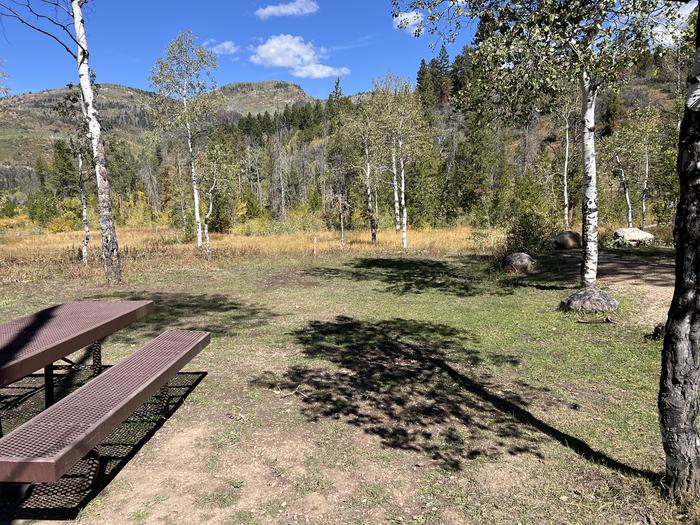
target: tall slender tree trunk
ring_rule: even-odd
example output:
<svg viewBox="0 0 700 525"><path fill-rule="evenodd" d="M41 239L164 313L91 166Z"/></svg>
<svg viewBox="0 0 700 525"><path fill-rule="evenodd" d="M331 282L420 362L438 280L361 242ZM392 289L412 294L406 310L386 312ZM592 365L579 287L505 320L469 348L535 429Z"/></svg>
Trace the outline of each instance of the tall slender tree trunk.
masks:
<svg viewBox="0 0 700 525"><path fill-rule="evenodd" d="M202 238L202 224L200 212L200 201L198 183L196 172L196 160L193 146L191 126L188 116L185 120L186 126L191 179L191 185L193 196L194 215L196 232L197 249L201 254L203 245ZM187 99L184 95L182 99L186 115L188 110L188 104Z"/></svg>
<svg viewBox="0 0 700 525"><path fill-rule="evenodd" d="M628 181L627 181L625 172L621 161L619 155L615 155L615 160L618 166L618 171L620 178L623 191L625 198L627 210L627 227L632 229L633 225L633 213L631 200Z"/></svg>
<svg viewBox="0 0 700 525"><path fill-rule="evenodd" d="M84 116L87 122L96 178L98 198L98 208L101 237L101 249L103 265L108 285L115 285L120 283L122 278L118 243L112 211L111 191L105 157L105 150L101 126L94 103L94 94L90 74L88 43L84 23L84 19L80 0L71 0L76 39L78 43L77 64Z"/></svg>
<svg viewBox="0 0 700 525"><path fill-rule="evenodd" d="M563 173L563 202L564 224L566 230L570 229L569 207L570 209L568 178L569 165L570 147L570 127L569 120L570 116L567 112L564 116L565 124L565 149Z"/></svg>
<svg viewBox="0 0 700 525"><path fill-rule="evenodd" d="M399 196L397 167L396 152L395 141L392 145L392 180L394 199L394 217L395 227L396 233L399 233L401 229Z"/></svg>
<svg viewBox="0 0 700 525"><path fill-rule="evenodd" d="M344 213L344 209L342 195L339 195L339 209L340 231L340 242L341 246L345 246L345 236Z"/></svg>
<svg viewBox="0 0 700 525"><path fill-rule="evenodd" d="M205 251L205 256L207 260L211 260L211 248L209 230L209 221L211 217L213 210L213 204L214 192L217 181L215 177L214 179L208 193L209 206L206 214L204 220Z"/></svg>
<svg viewBox="0 0 700 525"><path fill-rule="evenodd" d="M402 246L405 251L407 248L407 217L406 198L405 163L403 152L403 144L401 140L399 140L399 152L400 174L400 193L402 216L401 224L402 240Z"/></svg>
<svg viewBox="0 0 700 525"><path fill-rule="evenodd" d="M595 112L598 86L591 80L587 73L583 73L581 78L583 135L582 140L583 168L582 236L583 246L583 259L581 269L581 282L583 287L590 287L595 285L597 278L598 252L598 202L595 141Z"/></svg>
<svg viewBox="0 0 700 525"><path fill-rule="evenodd" d="M79 190L82 212L82 220L84 231L84 237L81 244L81 256L83 264L88 265L88 247L90 240L90 231L88 219L88 203L85 188L85 176L83 162L82 152L78 151L77 155L79 182Z"/></svg>
<svg viewBox="0 0 700 525"><path fill-rule="evenodd" d="M371 238L372 243L377 243L377 228L375 216L373 210L373 200L371 182L371 163L369 153L369 146L365 140L364 148L365 160L365 180L367 204L367 213L370 224Z"/></svg>
<svg viewBox="0 0 700 525"><path fill-rule="evenodd" d="M696 26L695 58L680 131L677 171L680 185L680 199L678 203L674 233L676 253L674 297L669 311L664 342L658 403L660 427L663 447L666 454L666 483L673 494L700 497L700 438L696 422L698 414L698 395L700 391L700 306L699 302L700 236L698 229L700 222L700 162L700 80L700 19Z"/></svg>
<svg viewBox="0 0 700 525"><path fill-rule="evenodd" d="M649 154L648 149L645 153L645 171L642 190L641 213L641 223L640 225L642 230L646 229L647 221L647 203L648 193L649 167Z"/></svg>
<svg viewBox="0 0 700 525"><path fill-rule="evenodd" d="M184 193L183 188L184 185L182 175L181 160L178 154L177 161L178 185L179 193L180 213L182 222L183 234L186 238L187 223L187 219L185 211Z"/></svg>

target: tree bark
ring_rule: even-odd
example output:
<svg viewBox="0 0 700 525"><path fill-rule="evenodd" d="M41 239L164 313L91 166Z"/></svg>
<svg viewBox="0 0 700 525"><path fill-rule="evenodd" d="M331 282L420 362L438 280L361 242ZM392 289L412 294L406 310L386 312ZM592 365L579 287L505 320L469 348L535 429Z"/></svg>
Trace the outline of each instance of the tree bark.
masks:
<svg viewBox="0 0 700 525"><path fill-rule="evenodd" d="M649 169L649 153L647 150L645 153L645 173L643 183L642 191L641 214L641 222L640 227L643 231L646 227L647 221L647 205L648 191Z"/></svg>
<svg viewBox="0 0 700 525"><path fill-rule="evenodd" d="M678 203L674 233L676 253L674 297L669 311L663 348L660 387L658 402L660 426L663 447L666 454L666 484L674 495L700 497L700 438L696 423L698 412L698 396L700 389L700 327L698 281L700 269L700 22L697 27L695 58L680 131L677 171L680 185L680 199Z"/></svg>
<svg viewBox="0 0 700 525"><path fill-rule="evenodd" d="M364 144L365 164L365 179L367 203L367 213L370 224L371 238L372 243L377 243L377 228L375 216L373 210L373 200L371 182L371 163L369 153L369 146L366 140Z"/></svg>
<svg viewBox="0 0 700 525"><path fill-rule="evenodd" d="M201 255L202 249L202 224L200 212L200 203L198 183L195 162L196 159L193 146L192 135L190 122L187 116L185 118L190 165L191 179L191 185L193 194L194 206L194 215L196 232L197 248ZM187 98L183 96L183 103L185 110L186 114L188 110Z"/></svg>
<svg viewBox="0 0 700 525"><path fill-rule="evenodd" d="M402 238L402 246L405 251L407 248L407 214L405 192L406 187L405 176L405 162L403 152L403 144L401 140L399 140L399 152L400 174L400 192L402 216L401 224Z"/></svg>
<svg viewBox="0 0 700 525"><path fill-rule="evenodd" d="M630 195L629 187L621 160L620 161L619 155L615 155L615 160L618 166L618 171L620 178L623 191L625 198L627 210L627 227L630 228L634 227L633 220L633 213L631 200Z"/></svg>
<svg viewBox="0 0 700 525"><path fill-rule="evenodd" d="M88 206L87 197L85 191L85 176L83 166L83 159L82 154L79 150L77 154L79 182L79 189L82 212L82 221L84 229L84 237L81 246L81 256L83 264L88 265L88 247L90 240L90 231L88 217L87 204Z"/></svg>
<svg viewBox="0 0 700 525"><path fill-rule="evenodd" d="M396 233L399 233L401 229L399 196L398 183L397 165L395 143L392 146L392 180L394 199L394 215L395 227Z"/></svg>
<svg viewBox="0 0 700 525"><path fill-rule="evenodd" d="M78 43L77 64L84 116L87 122L89 136L91 144L97 185L99 219L102 244L101 248L103 264L107 283L112 286L121 283L121 269L119 251L115 226L112 211L111 191L105 159L105 151L102 130L94 103L94 94L90 74L88 45L83 16L80 0L71 0L71 4L74 22L76 39Z"/></svg>
<svg viewBox="0 0 700 525"><path fill-rule="evenodd" d="M569 167L570 143L570 128L569 121L570 115L566 112L564 116L565 122L565 151L563 173L563 202L564 224L566 230L570 229L569 209L570 205L569 200L568 173Z"/></svg>
<svg viewBox="0 0 700 525"><path fill-rule="evenodd" d="M590 287L595 285L597 278L598 252L598 202L595 141L595 112L598 86L591 80L587 73L583 73L581 78L583 135L582 140L583 168L582 236L583 248L583 259L581 269L581 281L583 287Z"/></svg>
<svg viewBox="0 0 700 525"><path fill-rule="evenodd" d="M214 179L208 193L209 204L207 212L204 219L205 250L205 256L207 260L211 260L211 249L209 231L209 221L212 214L213 208L213 204L214 192L217 181L215 177Z"/></svg>

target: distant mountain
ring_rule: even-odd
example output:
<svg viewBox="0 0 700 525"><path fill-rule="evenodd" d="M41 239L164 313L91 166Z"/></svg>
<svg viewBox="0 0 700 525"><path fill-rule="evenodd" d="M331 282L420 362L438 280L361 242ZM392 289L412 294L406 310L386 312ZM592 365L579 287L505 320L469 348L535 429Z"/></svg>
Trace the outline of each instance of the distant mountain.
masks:
<svg viewBox="0 0 700 525"><path fill-rule="evenodd" d="M12 96L0 101L0 191L32 180L31 168L38 156L50 157L53 140L67 137L70 131L69 121L54 110L64 99L68 89L64 88ZM250 112L254 114L282 110L287 105L314 101L299 85L281 81L229 83L221 88L222 97L221 118L234 121ZM99 84L97 102L102 123L108 135L112 134L137 144L150 125L146 109L147 98L154 96L151 92L113 84Z"/></svg>

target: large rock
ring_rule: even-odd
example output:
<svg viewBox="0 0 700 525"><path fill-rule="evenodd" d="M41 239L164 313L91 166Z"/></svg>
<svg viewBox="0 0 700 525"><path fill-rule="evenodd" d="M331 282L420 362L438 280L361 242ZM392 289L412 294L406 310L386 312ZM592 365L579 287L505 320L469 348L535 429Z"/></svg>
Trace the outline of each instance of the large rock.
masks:
<svg viewBox="0 0 700 525"><path fill-rule="evenodd" d="M592 312L610 312L618 309L619 305L618 301L614 299L611 295L595 287L586 287L577 291L561 302L561 309L569 311Z"/></svg>
<svg viewBox="0 0 700 525"><path fill-rule="evenodd" d="M556 236L554 240L554 244L555 248L565 250L581 248L581 238L580 234L574 231L563 231Z"/></svg>
<svg viewBox="0 0 700 525"><path fill-rule="evenodd" d="M503 262L503 268L507 271L519 273L528 273L534 269L535 261L529 254L518 252L508 255Z"/></svg>
<svg viewBox="0 0 700 525"><path fill-rule="evenodd" d="M650 244L654 241L655 237L654 235L637 228L620 228L613 233L614 241L622 245L626 245L637 246Z"/></svg>

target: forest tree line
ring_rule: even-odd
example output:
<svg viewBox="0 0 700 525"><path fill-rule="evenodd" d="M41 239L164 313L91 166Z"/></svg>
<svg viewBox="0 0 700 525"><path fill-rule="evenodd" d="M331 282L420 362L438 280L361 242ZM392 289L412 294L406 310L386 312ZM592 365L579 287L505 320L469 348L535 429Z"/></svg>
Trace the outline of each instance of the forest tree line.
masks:
<svg viewBox="0 0 700 525"><path fill-rule="evenodd" d="M475 73L469 46L451 60L444 45L434 59L419 64L415 82L389 75L375 81L373 91L347 97L339 80L327 100L284 107L283 111L244 116L233 123L204 108L192 133L192 154L202 195L198 207L202 218L210 211L207 228L214 232L263 233L320 229L368 228L368 238L375 238L379 231L461 224L507 228L516 234L513 249L530 249L559 230L580 222L581 187L580 100L568 90L558 104L513 124L483 103L470 105L470 89ZM625 74L626 79L642 79L645 89L627 90L623 83L603 93L599 111L599 158L601 223L647 227L652 224L671 224L678 195L674 166L684 77L689 63L677 49L692 40L690 32L673 47L650 49ZM182 230L184 237L194 238L197 232L186 136L177 129L154 128L143 145L111 137L106 143L106 160L111 173L114 215L118 224L132 226L168 225ZM25 213L38 225L56 232L80 227L81 215L76 152L68 137L56 140L50 155L38 157L33 168L40 187L28 193L4 191L0 197L0 215L9 216ZM89 209L95 208L92 176L87 176ZM217 96L213 83L196 95L203 99ZM208 57L203 74L215 69L215 57ZM191 38L185 44L193 49L179 51L192 53L197 50Z"/></svg>

